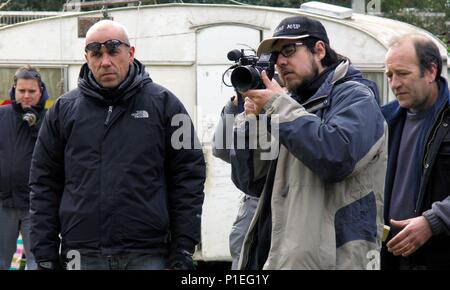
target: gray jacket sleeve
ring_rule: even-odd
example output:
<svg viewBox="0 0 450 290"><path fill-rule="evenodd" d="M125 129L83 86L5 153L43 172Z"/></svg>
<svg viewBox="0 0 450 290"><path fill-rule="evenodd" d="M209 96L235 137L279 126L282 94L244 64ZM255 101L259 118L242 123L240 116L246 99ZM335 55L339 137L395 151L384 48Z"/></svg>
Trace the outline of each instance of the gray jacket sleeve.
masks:
<svg viewBox="0 0 450 290"><path fill-rule="evenodd" d="M432 208L426 211L422 214L427 220L430 224L433 235L437 235L441 234L450 235L450 196L442 201L435 202L432 204Z"/></svg>
<svg viewBox="0 0 450 290"><path fill-rule="evenodd" d="M233 101L237 97L233 97L232 99L228 101L222 111L219 122L217 126L214 134L213 141L212 152L214 156L221 159L226 162L230 163L230 149L232 145L233 133L233 125L235 117L237 113L237 105Z"/></svg>

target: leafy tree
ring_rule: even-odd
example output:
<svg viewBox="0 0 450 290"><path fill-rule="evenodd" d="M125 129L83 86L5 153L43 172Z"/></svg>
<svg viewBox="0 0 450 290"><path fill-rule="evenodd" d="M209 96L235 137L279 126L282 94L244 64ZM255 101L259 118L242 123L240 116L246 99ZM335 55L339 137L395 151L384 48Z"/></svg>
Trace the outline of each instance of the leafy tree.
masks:
<svg viewBox="0 0 450 290"><path fill-rule="evenodd" d="M409 23L429 31L441 38L448 46L450 39L449 30L450 8L450 0L381 0L381 10L384 17L390 18ZM41 11L62 11L65 0L13 0L6 6L6 10ZM310 0L233 0L245 4L297 8L303 3ZM183 0L184 3L197 3L232 4L233 1L227 0ZM324 0L323 2L347 7L351 7L351 0ZM142 4L158 4L180 2L180 0L141 0ZM97 0L92 0L83 2L99 1Z"/></svg>
<svg viewBox="0 0 450 290"><path fill-rule="evenodd" d="M381 5L382 7L383 16L389 18L394 19L420 27L432 33L440 38L443 42L447 44L447 49L450 54L450 46L449 48L450 40L449 28L450 10L450 0L398 0L392 1L382 1Z"/></svg>
<svg viewBox="0 0 450 290"><path fill-rule="evenodd" d="M3 10L18 11L61 11L63 6L66 1L62 0L13 0L5 7L7 8Z"/></svg>

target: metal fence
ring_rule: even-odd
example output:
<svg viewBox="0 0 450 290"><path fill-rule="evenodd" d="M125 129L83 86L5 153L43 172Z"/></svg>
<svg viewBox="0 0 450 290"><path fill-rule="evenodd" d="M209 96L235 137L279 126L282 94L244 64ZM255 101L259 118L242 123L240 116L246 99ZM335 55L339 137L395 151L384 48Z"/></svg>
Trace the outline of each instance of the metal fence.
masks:
<svg viewBox="0 0 450 290"><path fill-rule="evenodd" d="M62 12L54 12L46 11L36 12L14 11L0 11L0 26L9 25L32 20L50 17L60 15L62 14Z"/></svg>

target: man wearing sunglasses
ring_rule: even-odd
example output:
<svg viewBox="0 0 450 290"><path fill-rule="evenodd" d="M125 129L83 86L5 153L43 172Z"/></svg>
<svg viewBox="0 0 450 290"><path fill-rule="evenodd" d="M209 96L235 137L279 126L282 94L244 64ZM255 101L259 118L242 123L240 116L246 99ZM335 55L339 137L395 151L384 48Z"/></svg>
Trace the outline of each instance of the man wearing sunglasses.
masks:
<svg viewBox="0 0 450 290"><path fill-rule="evenodd" d="M348 60L331 49L328 36L323 25L318 21L300 16L283 19L275 30L273 37L262 41L258 47L257 54L268 53L276 54L276 68L287 89L288 93L274 80L270 81L265 73L260 74L266 88L242 92L245 98L244 113L237 115L234 125L236 138L249 132L247 123L256 117L261 122L263 113L271 120L271 124L258 124L259 128L268 125L269 132L278 131L272 137L280 148L276 160L263 160L260 149L253 150L236 148L230 151L233 182L243 191L250 194L260 195L259 204L244 242L239 264L239 269L379 269L379 257L383 224L383 194L386 163L386 126L378 104L378 91L374 83L363 78L360 72L353 67Z"/></svg>
<svg viewBox="0 0 450 290"><path fill-rule="evenodd" d="M78 88L59 98L49 111L38 139L30 176L31 193L32 250L41 269L56 269L61 267L60 256L69 269L193 269L192 255L200 237L200 222L205 174L205 163L192 123L183 105L170 91L152 82L143 65L134 58L135 48L131 46L125 27L115 21L103 20L92 26L86 34L85 61L79 76ZM176 147L171 143L174 132L179 130L182 125L190 134L183 135L183 147ZM171 121L176 116L184 116L183 123Z"/></svg>

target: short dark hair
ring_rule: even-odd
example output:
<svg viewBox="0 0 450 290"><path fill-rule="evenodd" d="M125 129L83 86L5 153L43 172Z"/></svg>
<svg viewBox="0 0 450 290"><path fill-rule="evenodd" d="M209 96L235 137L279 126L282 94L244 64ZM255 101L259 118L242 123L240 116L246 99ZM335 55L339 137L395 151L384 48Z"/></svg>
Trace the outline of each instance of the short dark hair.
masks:
<svg viewBox="0 0 450 290"><path fill-rule="evenodd" d="M420 39L414 39L413 42L415 49L417 58L419 62L419 66L421 75L422 78L426 70L431 71L432 66L433 62L437 67L437 71L435 79L437 81L441 75L442 67L442 59L439 50L437 46L434 42L430 40Z"/></svg>
<svg viewBox="0 0 450 290"><path fill-rule="evenodd" d="M339 54L331 48L329 44L325 42L323 42L325 47L326 52L325 56L321 61L322 66L327 67L337 63L342 60L347 58ZM309 51L314 54L315 52L315 45L319 39L310 37L308 38L302 39L301 42L305 44Z"/></svg>
<svg viewBox="0 0 450 290"><path fill-rule="evenodd" d="M40 88L43 86L41 77L37 69L33 67L30 65L25 65L17 70L15 73L14 78L14 86L16 86L19 79L28 79L26 80L32 79L37 81Z"/></svg>

